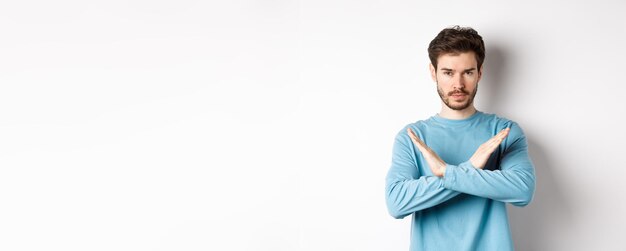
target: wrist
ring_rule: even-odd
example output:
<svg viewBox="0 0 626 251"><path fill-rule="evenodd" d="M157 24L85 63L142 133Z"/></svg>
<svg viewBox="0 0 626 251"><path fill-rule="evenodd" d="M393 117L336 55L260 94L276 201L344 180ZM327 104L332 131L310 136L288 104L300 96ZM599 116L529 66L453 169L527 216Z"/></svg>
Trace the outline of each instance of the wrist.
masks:
<svg viewBox="0 0 626 251"><path fill-rule="evenodd" d="M476 169L482 169L482 168L475 160L471 159L468 161L471 166Z"/></svg>
<svg viewBox="0 0 626 251"><path fill-rule="evenodd" d="M439 177L444 177L446 172L447 165L445 164L444 163L440 169L441 172Z"/></svg>

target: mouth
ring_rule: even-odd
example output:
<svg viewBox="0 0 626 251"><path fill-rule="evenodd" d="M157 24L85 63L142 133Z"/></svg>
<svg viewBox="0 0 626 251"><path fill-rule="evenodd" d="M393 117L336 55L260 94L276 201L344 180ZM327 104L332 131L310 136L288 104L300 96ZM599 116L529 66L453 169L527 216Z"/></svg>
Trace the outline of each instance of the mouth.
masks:
<svg viewBox="0 0 626 251"><path fill-rule="evenodd" d="M467 96L467 94L461 93L454 93L456 94L452 94L449 96L456 98L462 98L466 96Z"/></svg>

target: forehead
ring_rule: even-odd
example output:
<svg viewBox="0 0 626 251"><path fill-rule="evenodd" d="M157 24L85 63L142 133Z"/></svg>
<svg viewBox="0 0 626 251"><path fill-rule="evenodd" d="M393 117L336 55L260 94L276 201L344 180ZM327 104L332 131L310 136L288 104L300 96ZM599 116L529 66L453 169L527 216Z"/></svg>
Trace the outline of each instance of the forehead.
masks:
<svg viewBox="0 0 626 251"><path fill-rule="evenodd" d="M477 63L474 51L468 51L470 52L452 53L448 53L440 55L437 60L437 68L444 68L456 70L463 70L471 68L477 68Z"/></svg>

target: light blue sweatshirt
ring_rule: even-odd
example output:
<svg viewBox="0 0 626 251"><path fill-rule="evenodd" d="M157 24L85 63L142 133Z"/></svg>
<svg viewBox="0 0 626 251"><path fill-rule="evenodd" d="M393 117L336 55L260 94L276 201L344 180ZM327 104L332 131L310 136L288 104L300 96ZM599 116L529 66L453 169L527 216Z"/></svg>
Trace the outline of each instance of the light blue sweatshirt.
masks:
<svg viewBox="0 0 626 251"><path fill-rule="evenodd" d="M445 251L478 250L513 250L513 242L510 233L505 203L510 203L516 206L526 206L532 199L535 187L534 167L528 155L527 142L522 130L514 121L478 111L468 118L460 120L451 120L436 115L424 120L407 125L396 135L392 156L392 163L386 178L386 200L389 213L395 218L400 219L412 214L411 243L411 250ZM419 151L414 145L406 132L409 127L448 164L443 178L435 176ZM479 146L507 127L511 128L510 133L490 157L483 170L473 167L469 160Z"/></svg>

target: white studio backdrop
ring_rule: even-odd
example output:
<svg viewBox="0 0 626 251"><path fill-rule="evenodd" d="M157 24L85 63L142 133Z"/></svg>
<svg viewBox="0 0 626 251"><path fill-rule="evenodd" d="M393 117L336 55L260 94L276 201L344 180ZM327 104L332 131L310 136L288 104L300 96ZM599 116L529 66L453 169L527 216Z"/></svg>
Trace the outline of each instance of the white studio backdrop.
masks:
<svg viewBox="0 0 626 251"><path fill-rule="evenodd" d="M625 81L623 76L626 36L625 2L530 1L511 3L492 1L417 2L413 1L7 1L0 3L0 176L0 250L408 250L410 217L398 221L387 214L384 199L384 178L389 167L394 135L405 125L436 114L441 109L435 86L428 75L427 45L441 29L455 24L474 27L483 37L488 51L477 99L477 109L516 120L527 134L538 180L534 201L525 208L510 207L511 228L517 250L624 250L626 172L623 162Z"/></svg>

